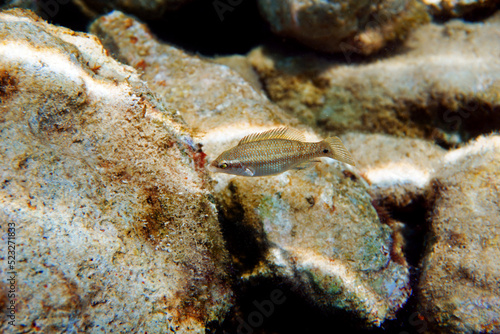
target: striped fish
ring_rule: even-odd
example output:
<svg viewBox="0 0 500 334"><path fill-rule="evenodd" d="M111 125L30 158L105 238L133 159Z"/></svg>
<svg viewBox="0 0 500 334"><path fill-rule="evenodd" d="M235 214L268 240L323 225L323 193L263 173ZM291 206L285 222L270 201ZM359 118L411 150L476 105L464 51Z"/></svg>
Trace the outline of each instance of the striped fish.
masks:
<svg viewBox="0 0 500 334"><path fill-rule="evenodd" d="M306 142L303 134L296 130L284 127L249 135L240 140L238 145L220 154L209 166L209 170L213 172L219 172L244 176L263 176L279 174L290 169L300 169L315 161L310 160L320 157L329 157L351 165L355 165L351 155L338 137L331 137L319 142Z"/></svg>

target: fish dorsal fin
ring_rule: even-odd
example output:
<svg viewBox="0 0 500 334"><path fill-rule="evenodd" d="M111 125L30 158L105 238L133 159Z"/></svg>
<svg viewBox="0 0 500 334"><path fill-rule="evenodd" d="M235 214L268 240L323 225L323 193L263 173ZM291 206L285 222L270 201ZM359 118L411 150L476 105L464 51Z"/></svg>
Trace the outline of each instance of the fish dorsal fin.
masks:
<svg viewBox="0 0 500 334"><path fill-rule="evenodd" d="M247 143L260 141L272 139L282 139L300 141L305 141L305 136L299 131L291 128L282 127L262 132L248 135L241 139L238 145L241 145Z"/></svg>

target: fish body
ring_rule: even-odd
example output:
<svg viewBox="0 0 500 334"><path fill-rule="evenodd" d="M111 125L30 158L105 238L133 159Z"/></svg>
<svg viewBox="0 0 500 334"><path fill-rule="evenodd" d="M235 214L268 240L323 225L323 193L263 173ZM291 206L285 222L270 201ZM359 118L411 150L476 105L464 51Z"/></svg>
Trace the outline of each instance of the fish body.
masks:
<svg viewBox="0 0 500 334"><path fill-rule="evenodd" d="M354 165L354 161L349 153L338 137L331 137L319 142L306 142L303 135L299 132L295 130L287 128L278 128L272 130L247 136L242 139L238 145L224 152L211 163L209 169L214 172L220 172L245 176L265 176L278 174L290 169L302 167L312 160L319 157L329 157L349 164Z"/></svg>

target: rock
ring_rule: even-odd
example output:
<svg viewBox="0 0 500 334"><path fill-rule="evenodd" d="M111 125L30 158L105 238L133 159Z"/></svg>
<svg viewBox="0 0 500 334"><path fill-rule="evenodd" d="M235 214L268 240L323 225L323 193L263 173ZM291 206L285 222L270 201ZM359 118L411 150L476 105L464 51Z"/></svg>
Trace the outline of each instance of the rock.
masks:
<svg viewBox="0 0 500 334"><path fill-rule="evenodd" d="M446 151L440 147L425 140L414 138L403 138L381 134L348 133L342 136L343 143L350 149L359 169L359 174L370 183L370 193L375 201L383 206L395 209L405 209L420 201L426 201L429 186L436 168L441 165L441 160Z"/></svg>
<svg viewBox="0 0 500 334"><path fill-rule="evenodd" d="M30 12L15 10L0 13L0 218L2 225L0 251L6 264L9 233L15 233L15 263L12 268L0 267L1 304L11 303L8 295L10 272L16 271L16 326L9 325L3 311L0 320L1 333L39 332L151 332L204 333L223 319L231 304L231 291L227 271L229 260L217 219L217 213L203 166L204 155L194 144L187 128L177 114L157 101L133 68L121 64L110 58L96 37L48 24Z"/></svg>
<svg viewBox="0 0 500 334"><path fill-rule="evenodd" d="M422 265L422 272L418 289L419 308L429 324L433 326L436 332L459 333L500 333L500 221L499 217L500 197L500 136L492 135L485 137L481 137L464 147L450 152L444 156L445 165L436 173L433 187L436 192L434 210L430 217L430 233L426 251Z"/></svg>
<svg viewBox="0 0 500 334"><path fill-rule="evenodd" d="M491 12L495 10L499 3L498 0L429 0L422 0L428 7L433 15L440 17L461 17L472 14L476 12L489 10Z"/></svg>
<svg viewBox="0 0 500 334"><path fill-rule="evenodd" d="M408 267L403 261L394 260L390 252L398 250L393 241L391 228L380 221L368 195L366 183L347 167L335 162L323 161L311 169L287 172L273 177L259 178L245 178L213 173L214 195L218 202L227 242L235 261L235 266L242 274L245 283L273 277L293 288L315 305L324 306L332 313L342 309L357 318L367 327L380 325L385 319L392 318L405 302L410 292ZM158 43L145 26L118 12L114 12L95 21L90 30L97 34L116 57L142 71L142 77L165 104L179 112L188 124L199 131L198 135L210 161L247 134L283 125L298 127L305 131L311 141L319 138L312 130L299 125L298 121L284 113L248 82L228 67L183 52L171 46Z"/></svg>
<svg viewBox="0 0 500 334"><path fill-rule="evenodd" d="M286 111L307 123L335 133L354 131L383 133L436 140L446 146L457 145L477 136L500 128L500 61L497 56L500 52L500 40L497 35L500 25L500 16L498 15L481 24L474 24L452 21L443 26L434 24L427 25L417 30L405 44L405 51L385 59L354 65L348 65L353 58L347 58L348 64L312 55L291 56L269 48L258 48L251 52L249 57L260 76L269 97Z"/></svg>
<svg viewBox="0 0 500 334"><path fill-rule="evenodd" d="M253 68L251 64L246 56L238 55L233 55L231 56L222 56L214 58L215 62L229 67L236 72L253 86L254 89L261 92L263 88L259 80L259 77Z"/></svg>
<svg viewBox="0 0 500 334"><path fill-rule="evenodd" d="M400 253L400 245L394 246L391 228L380 221L362 180L353 176L347 170L340 168L336 162L330 163L323 161L312 168L301 171L290 172L271 178L232 178L226 188L218 194L223 203L225 225L236 224L239 230L234 235L232 249L250 244L239 251L237 261L250 269L243 274L243 278L251 282L263 279L272 279L285 282L312 303L329 312L337 312L341 310L353 315L364 327L379 326L386 319L392 319L406 301L410 293L408 265L392 257L393 253ZM247 254L253 254L259 261L254 264L254 259Z"/></svg>
<svg viewBox="0 0 500 334"><path fill-rule="evenodd" d="M224 142L230 142L250 131L258 131L282 124L298 126L299 122L282 111L268 100L262 92L257 90L237 73L226 66L215 63L213 60L191 55L175 47L157 42L146 26L119 12L115 11L96 20L90 27L91 32L100 37L104 44L116 58L142 71L141 78L146 81L151 89L167 106L178 111L187 124L200 132L199 136L204 138L203 144L209 145L211 133L220 137L222 130L225 135ZM205 146L204 151L211 152L211 148ZM221 147L213 147L218 151Z"/></svg>
<svg viewBox="0 0 500 334"><path fill-rule="evenodd" d="M313 1L293 0L281 1L259 0L258 4L263 17L268 21L273 32L278 35L295 39L303 44L320 51L329 52L352 52L352 50L365 55L371 54L378 51L391 41L404 39L410 30L421 24L430 21L425 8L419 1L411 0L390 1L380 0L375 2L365 1Z"/></svg>

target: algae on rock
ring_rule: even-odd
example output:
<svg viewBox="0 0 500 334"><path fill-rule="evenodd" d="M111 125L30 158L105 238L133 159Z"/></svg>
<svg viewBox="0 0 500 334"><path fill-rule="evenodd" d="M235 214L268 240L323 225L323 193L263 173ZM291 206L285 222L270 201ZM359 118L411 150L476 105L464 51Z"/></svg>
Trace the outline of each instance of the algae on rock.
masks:
<svg viewBox="0 0 500 334"><path fill-rule="evenodd" d="M499 0L422 0L424 4L428 6L432 14L440 18L445 17L460 17L471 16L473 17L475 13L480 13L484 11L494 12L495 8L499 5Z"/></svg>

